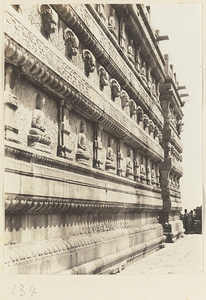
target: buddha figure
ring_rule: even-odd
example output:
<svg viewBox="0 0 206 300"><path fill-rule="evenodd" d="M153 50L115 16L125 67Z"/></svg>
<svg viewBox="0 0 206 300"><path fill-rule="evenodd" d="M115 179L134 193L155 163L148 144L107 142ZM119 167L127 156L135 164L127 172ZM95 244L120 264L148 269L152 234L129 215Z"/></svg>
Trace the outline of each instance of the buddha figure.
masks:
<svg viewBox="0 0 206 300"><path fill-rule="evenodd" d="M140 177L142 182L145 183L146 181L146 172L145 167L143 161L143 159L141 159L140 172Z"/></svg>
<svg viewBox="0 0 206 300"><path fill-rule="evenodd" d="M87 140L86 137L85 133L86 129L86 125L84 121L81 121L80 126L80 131L78 137L78 142L77 146L78 148L76 154L77 161L78 160L84 160L88 161L90 158L90 156L88 152L87 153L86 140Z"/></svg>
<svg viewBox="0 0 206 300"><path fill-rule="evenodd" d="M134 62L134 57L133 46L132 48L133 44L133 40L131 40L130 43L127 48L127 55L129 59L133 64Z"/></svg>
<svg viewBox="0 0 206 300"><path fill-rule="evenodd" d="M55 33L57 26L58 20L58 16L56 12L48 5L41 5L40 10L41 22L42 20L41 27L41 31L44 36L48 39L52 33Z"/></svg>
<svg viewBox="0 0 206 300"><path fill-rule="evenodd" d="M108 145L106 153L106 161L105 165L107 170L112 169L110 170L115 170L116 168L115 162L114 159L113 144L113 139L109 137L108 140Z"/></svg>
<svg viewBox="0 0 206 300"><path fill-rule="evenodd" d="M143 66L142 66L141 70L140 74L141 72L141 77L143 81L144 86L147 87L147 83L146 72L146 64L147 63L143 62Z"/></svg>
<svg viewBox="0 0 206 300"><path fill-rule="evenodd" d="M71 29L67 28L64 31L63 36L65 43L66 49L66 53L69 59L73 58L72 57L72 56L76 56L79 48L79 42L76 36Z"/></svg>
<svg viewBox="0 0 206 300"><path fill-rule="evenodd" d="M151 183L155 185L155 179L156 175L155 177L156 174L154 169L154 165L152 165L151 176Z"/></svg>
<svg viewBox="0 0 206 300"><path fill-rule="evenodd" d="M128 147L127 151L126 166L126 175L127 177L131 177L131 175L133 180L133 163L131 159L132 151L132 149L131 151Z"/></svg>
<svg viewBox="0 0 206 300"><path fill-rule="evenodd" d="M39 92L36 97L36 109L33 110L32 115L31 129L30 129L28 137L28 145L30 146L34 146L37 150L38 148L39 147L35 147L35 143L42 144L49 146L51 143L51 139L50 135L46 132L45 119L45 114L42 110L42 109L45 104L45 99ZM49 151L44 150L47 152Z"/></svg>
<svg viewBox="0 0 206 300"><path fill-rule="evenodd" d="M115 20L114 18L115 12L114 8L111 7L110 12L110 14L108 20L108 28L111 33L115 35L114 36L117 38L118 37L115 24Z"/></svg>

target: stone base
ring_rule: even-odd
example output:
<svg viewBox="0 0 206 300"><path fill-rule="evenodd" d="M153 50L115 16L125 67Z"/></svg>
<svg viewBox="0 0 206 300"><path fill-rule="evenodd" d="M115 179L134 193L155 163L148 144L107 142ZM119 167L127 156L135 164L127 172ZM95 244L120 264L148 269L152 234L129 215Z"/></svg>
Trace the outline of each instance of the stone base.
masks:
<svg viewBox="0 0 206 300"><path fill-rule="evenodd" d="M53 274L57 273L62 274L114 274L118 268L122 269L128 264L154 250L158 249L163 245L165 238L162 234L162 226L157 223L138 227L134 227L122 229L123 228L103 232L74 236L63 239L36 242L25 244L6 246L5 274L30 274L34 275L41 274Z"/></svg>
<svg viewBox="0 0 206 300"><path fill-rule="evenodd" d="M110 172L114 174L116 173L116 168L115 164L110 163L112 164L108 164L106 161L105 167L106 171Z"/></svg>
<svg viewBox="0 0 206 300"><path fill-rule="evenodd" d="M126 171L126 176L129 180L130 179L134 180L134 172L133 174L132 170L128 169Z"/></svg>
<svg viewBox="0 0 206 300"><path fill-rule="evenodd" d="M29 145L29 147L34 149L37 150L51 154L51 148L47 145L42 144L37 142L32 142L34 143L29 143L28 147Z"/></svg>
<svg viewBox="0 0 206 300"><path fill-rule="evenodd" d="M166 242L170 243L174 243L177 239L184 237L184 231L183 224L181 220L176 220L178 221L170 221L168 225L163 228L164 230L164 234L166 237Z"/></svg>

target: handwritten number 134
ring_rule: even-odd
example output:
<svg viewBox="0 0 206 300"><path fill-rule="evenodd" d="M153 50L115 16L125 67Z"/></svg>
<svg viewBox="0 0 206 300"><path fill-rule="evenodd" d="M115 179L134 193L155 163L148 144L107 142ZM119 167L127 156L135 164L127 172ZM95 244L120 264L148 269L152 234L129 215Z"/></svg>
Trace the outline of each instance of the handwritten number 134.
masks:
<svg viewBox="0 0 206 300"><path fill-rule="evenodd" d="M12 289L12 294L19 293L20 296L25 296L26 294L26 290L25 292L24 285L22 284L20 284L18 288L16 284L15 283L13 290ZM34 296L32 295L36 293L36 291L35 289L32 284L31 287L29 291L31 297L32 296Z"/></svg>

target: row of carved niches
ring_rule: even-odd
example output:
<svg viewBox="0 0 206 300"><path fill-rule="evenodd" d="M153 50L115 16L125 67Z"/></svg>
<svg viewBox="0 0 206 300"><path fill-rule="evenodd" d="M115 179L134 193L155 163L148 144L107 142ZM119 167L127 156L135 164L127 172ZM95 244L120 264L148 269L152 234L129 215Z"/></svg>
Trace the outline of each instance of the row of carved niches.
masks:
<svg viewBox="0 0 206 300"><path fill-rule="evenodd" d="M119 44L122 50L135 67L139 74L142 80L143 85L150 90L152 98L159 100L159 83L155 81L155 77L151 73L151 67L147 66L146 62L143 58L143 54L140 46L134 43L134 41L131 36L131 33L127 30L126 22L123 17L117 15L114 8L109 4L96 4L96 9L100 17Z"/></svg>
<svg viewBox="0 0 206 300"><path fill-rule="evenodd" d="M182 154L177 150L176 149L170 142L167 142L165 145L165 150L166 158L172 157L173 158L177 161L180 162L182 162Z"/></svg>
<svg viewBox="0 0 206 300"><path fill-rule="evenodd" d="M50 5L19 5L19 12L23 14L29 21L32 25L36 26L43 35L46 38L58 48L69 60L90 78L94 85L99 87L106 94L111 97L112 92L110 88L112 86L109 83L112 78L98 62L90 50L84 48L84 41L79 40L73 31L64 24ZM160 83L156 81L151 72L151 68L147 66L145 61L143 60L140 47L135 48L132 40L128 43L128 36L125 41L128 45L128 58L133 61L141 79L143 85L150 93L153 100L159 100L159 87Z"/></svg>
<svg viewBox="0 0 206 300"><path fill-rule="evenodd" d="M112 79L108 82L107 74L104 68L100 66L98 71L100 80L100 88L103 89L108 88L111 99L128 115L133 119L135 123L138 123L140 127L144 129L147 133L159 143L161 143L162 139L162 134L158 127L154 123L144 112L140 106L137 106L134 100L130 99L126 91L122 90L118 82L114 79ZM20 75L19 71L12 66L8 67L6 63L6 71L5 78L6 82L5 90L15 95L20 99L22 93L26 93L29 89L30 84L28 82L28 87L25 87L26 83L23 77L20 81ZM49 141L49 136L45 139L43 138L39 144L40 148L45 148L45 151L49 153L50 151L48 147L41 145L43 144L48 146L52 143L52 136L51 139L51 143ZM44 103L40 104L39 102L41 102L37 96L35 107L36 111L32 114L36 114L40 111L44 111ZM36 130L35 134L33 129L30 133L29 142L34 143L39 141L36 140L38 135ZM32 128L37 127L34 123L36 121L32 121ZM42 135L44 131L45 133L46 128L42 128ZM21 87L22 83L24 91L21 91ZM41 113L43 119L44 118L43 113ZM35 91L34 94L35 94L39 91ZM19 98L17 93L20 93ZM11 87L11 81L12 83L12 90ZM38 118L33 116L32 118ZM34 95L31 96L33 99ZM85 50L86 57L87 55Z"/></svg>
<svg viewBox="0 0 206 300"><path fill-rule="evenodd" d="M91 166L93 165L93 161L100 161L100 165L104 165L103 169L112 170L117 174L117 143L111 146L113 138L111 138L99 129L97 130L93 124L73 111L71 105L63 99L57 101L38 89L30 82L23 77L14 66L6 64L5 73L5 99L8 103L4 104L10 114L6 114L5 123L9 129L11 127L15 128L18 139L24 146L28 146L36 150L45 152L79 161ZM148 129L151 134L156 134L156 139L161 138L156 127L154 127L154 133L151 129L152 125L147 117L143 114L142 126L148 125ZM106 154L106 151L113 148L114 156L111 163L110 154ZM12 95L12 105L8 100L7 94ZM124 157L129 159L129 151L125 150ZM8 129L6 133L6 139L8 136ZM126 172L126 165L123 170ZM105 161L107 155L107 163ZM14 122L15 126L11 123Z"/></svg>

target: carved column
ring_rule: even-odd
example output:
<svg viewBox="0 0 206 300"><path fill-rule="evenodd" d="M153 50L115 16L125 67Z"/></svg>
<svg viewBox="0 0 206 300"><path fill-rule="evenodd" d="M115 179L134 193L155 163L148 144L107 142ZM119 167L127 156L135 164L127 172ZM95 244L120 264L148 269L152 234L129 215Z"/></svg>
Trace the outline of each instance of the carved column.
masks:
<svg viewBox="0 0 206 300"><path fill-rule="evenodd" d="M140 164L139 159L137 155L137 151L135 148L134 153L134 159L135 157L134 162L134 177L135 181L140 182Z"/></svg>
<svg viewBox="0 0 206 300"><path fill-rule="evenodd" d="M156 174L156 183L157 187L160 187L160 172L159 163L157 163Z"/></svg>
<svg viewBox="0 0 206 300"><path fill-rule="evenodd" d="M151 185L151 159L150 158L146 158L146 180L148 185Z"/></svg>
<svg viewBox="0 0 206 300"><path fill-rule="evenodd" d="M65 99L60 99L58 103L59 104L58 109L59 131L58 129L58 140L57 155L64 158L71 159L71 154L72 150L71 145L69 141L70 130L69 119L69 113L71 110L71 104L65 102Z"/></svg>
<svg viewBox="0 0 206 300"><path fill-rule="evenodd" d="M17 125L15 113L18 108L18 99L13 93L18 75L17 70L15 70L14 66L10 65L7 65L5 71L5 88L4 97L5 109L4 113L5 133L5 139L11 141L18 143L20 143L19 139L18 138L18 125Z"/></svg>
<svg viewBox="0 0 206 300"><path fill-rule="evenodd" d="M93 164L95 168L99 169L103 169L102 151L103 148L102 143L102 134L103 126L100 124L96 124L95 128L94 129L94 160Z"/></svg>
<svg viewBox="0 0 206 300"><path fill-rule="evenodd" d="M117 174L122 177L123 177L125 172L123 166L123 159L122 146L124 142L124 140L122 139L118 139L117 144Z"/></svg>

